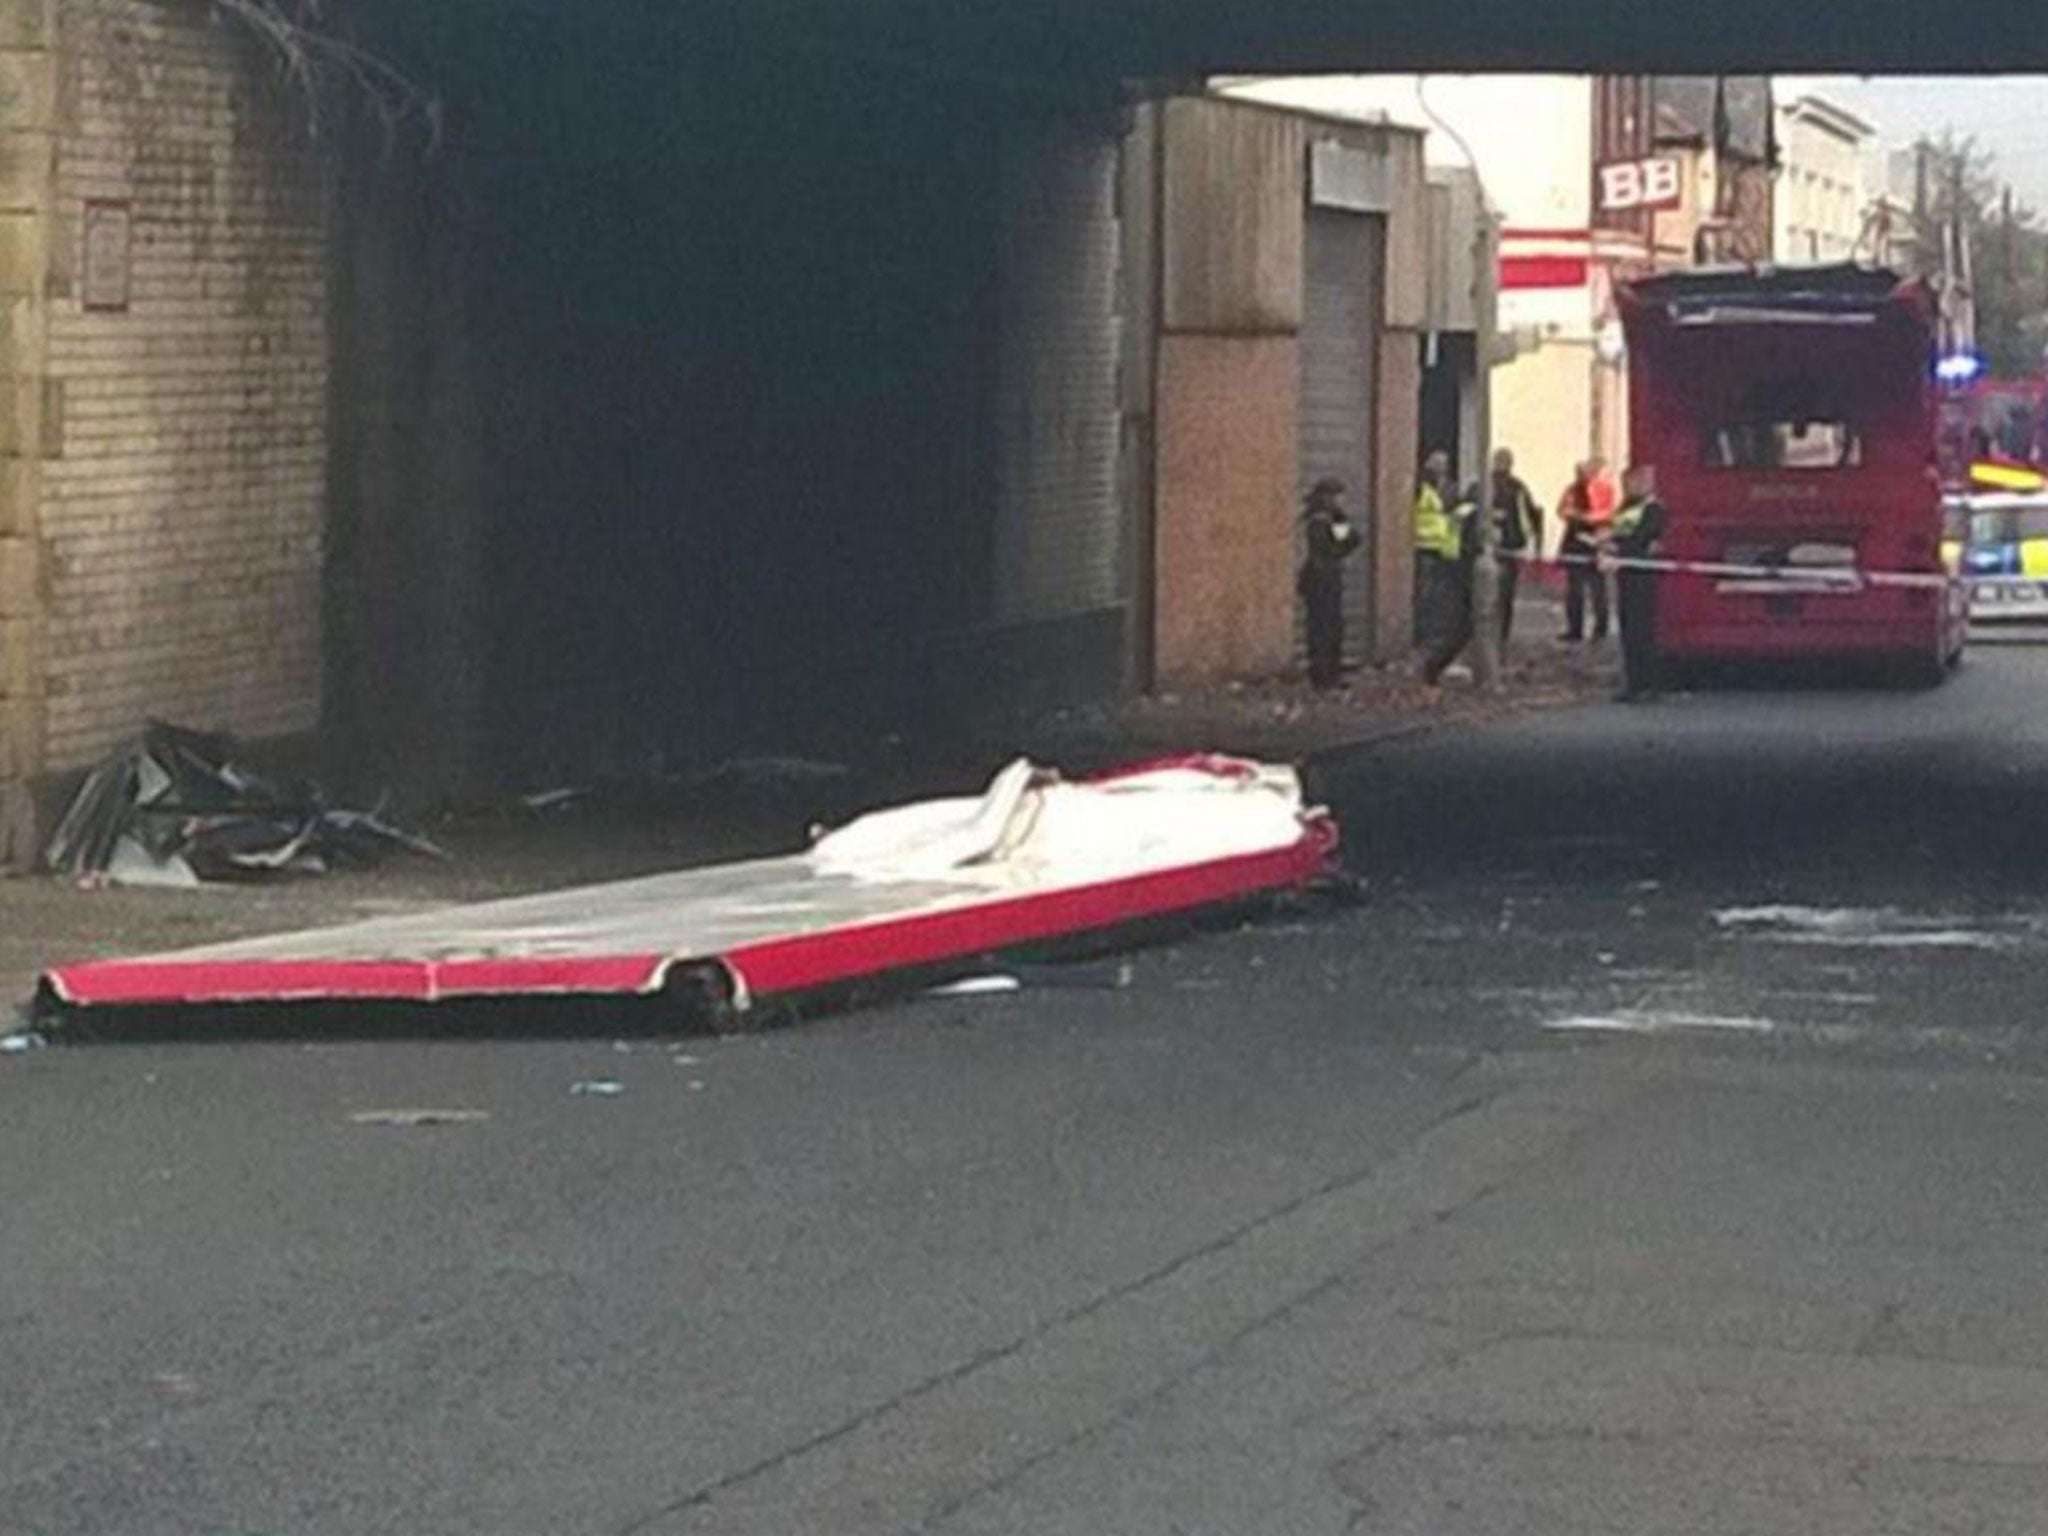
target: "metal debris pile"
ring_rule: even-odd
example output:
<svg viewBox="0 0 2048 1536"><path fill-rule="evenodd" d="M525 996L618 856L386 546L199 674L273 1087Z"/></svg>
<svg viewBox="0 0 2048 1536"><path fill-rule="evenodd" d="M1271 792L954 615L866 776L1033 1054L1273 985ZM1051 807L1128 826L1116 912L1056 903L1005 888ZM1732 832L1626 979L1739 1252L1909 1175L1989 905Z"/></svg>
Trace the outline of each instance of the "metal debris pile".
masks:
<svg viewBox="0 0 2048 1536"><path fill-rule="evenodd" d="M245 881L269 876L320 874L337 867L363 867L399 851L444 858L436 844L387 823L380 813L330 807L312 785L272 781L242 764L230 739L152 721L140 739L105 759L87 776L45 850L46 868L90 886L112 884L190 887L205 881Z"/></svg>

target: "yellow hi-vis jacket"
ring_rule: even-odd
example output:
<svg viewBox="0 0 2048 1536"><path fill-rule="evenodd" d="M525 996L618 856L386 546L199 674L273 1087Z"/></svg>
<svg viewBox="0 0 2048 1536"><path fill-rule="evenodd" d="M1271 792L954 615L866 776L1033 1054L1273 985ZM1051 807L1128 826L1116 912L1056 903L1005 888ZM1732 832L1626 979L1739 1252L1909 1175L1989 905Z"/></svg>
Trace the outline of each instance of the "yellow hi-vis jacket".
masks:
<svg viewBox="0 0 2048 1536"><path fill-rule="evenodd" d="M1455 560L1459 552L1458 526L1435 486L1425 483L1418 490L1413 509L1415 547L1417 552Z"/></svg>

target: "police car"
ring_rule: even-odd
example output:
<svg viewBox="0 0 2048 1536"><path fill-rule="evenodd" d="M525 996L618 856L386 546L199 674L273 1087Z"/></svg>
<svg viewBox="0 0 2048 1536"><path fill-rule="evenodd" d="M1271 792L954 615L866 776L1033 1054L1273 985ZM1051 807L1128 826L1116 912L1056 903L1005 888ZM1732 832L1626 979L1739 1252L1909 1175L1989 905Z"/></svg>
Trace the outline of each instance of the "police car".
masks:
<svg viewBox="0 0 2048 1536"><path fill-rule="evenodd" d="M2048 490L2019 493L1978 493L1962 499L1960 526L1955 530L1962 535L1956 567L1969 585L1971 621L2048 619Z"/></svg>

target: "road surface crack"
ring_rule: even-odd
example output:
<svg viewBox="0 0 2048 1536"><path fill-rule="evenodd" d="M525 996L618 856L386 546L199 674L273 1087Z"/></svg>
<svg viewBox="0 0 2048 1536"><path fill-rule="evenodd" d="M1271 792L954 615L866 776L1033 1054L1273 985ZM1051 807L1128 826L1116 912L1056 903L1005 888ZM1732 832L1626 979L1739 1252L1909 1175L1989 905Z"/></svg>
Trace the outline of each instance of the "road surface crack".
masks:
<svg viewBox="0 0 2048 1536"><path fill-rule="evenodd" d="M1130 1280L1095 1294L1018 1336L980 1351L946 1370L927 1377L832 1426L666 1502L613 1528L613 1536L635 1536L665 1519L708 1505L719 1497L841 1441L939 1391L1019 1353L1048 1336L1164 1282L1211 1256L1222 1253L1323 1199L1381 1175L1389 1165L1442 1127L1481 1111L1510 1089L1506 1086L1463 1097L1424 1124L1403 1147L1361 1168L1338 1175ZM1242 1327L1175 1376L1179 1380L1199 1370L1234 1344L1342 1280L1341 1272ZM1077 1439L1102 1427L1099 1422L927 1517L926 1523L944 1518ZM1448 1211L1432 1208L1385 1242L1399 1242L1427 1225L1436 1224L1497 1191L1491 1183ZM1445 1086L1455 1086L1482 1059L1475 1055L1450 1076Z"/></svg>

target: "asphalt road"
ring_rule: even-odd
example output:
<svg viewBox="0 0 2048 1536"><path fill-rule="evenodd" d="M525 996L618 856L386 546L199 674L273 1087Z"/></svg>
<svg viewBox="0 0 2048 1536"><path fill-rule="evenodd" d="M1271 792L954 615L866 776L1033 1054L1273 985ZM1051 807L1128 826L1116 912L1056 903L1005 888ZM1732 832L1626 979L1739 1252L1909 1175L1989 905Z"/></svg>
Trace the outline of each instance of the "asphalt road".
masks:
<svg viewBox="0 0 2048 1536"><path fill-rule="evenodd" d="M774 1033L715 1041L538 1039L62 1045L0 1060L0 1530L45 1533L997 1533L1299 1533L2007 1532L2048 1527L2048 1023L2048 651L1996 647L1938 693L1755 690L1558 712L1330 761L1316 773L1372 886L1367 904L1195 935L1137 955L1129 987L898 1004ZM352 1118L398 1107L483 1117L405 1129ZM616 1098L571 1093L588 1079L618 1080Z"/></svg>

